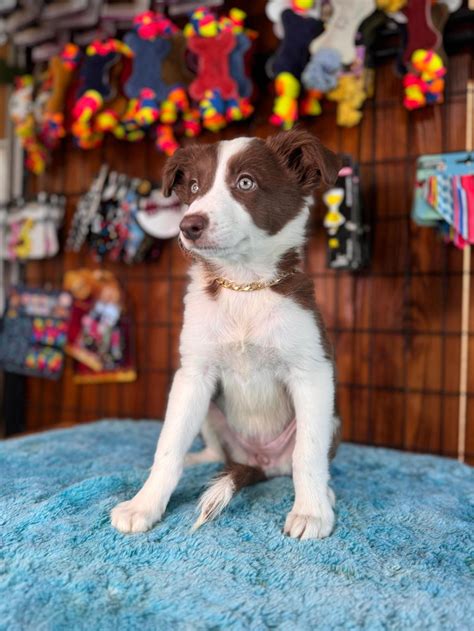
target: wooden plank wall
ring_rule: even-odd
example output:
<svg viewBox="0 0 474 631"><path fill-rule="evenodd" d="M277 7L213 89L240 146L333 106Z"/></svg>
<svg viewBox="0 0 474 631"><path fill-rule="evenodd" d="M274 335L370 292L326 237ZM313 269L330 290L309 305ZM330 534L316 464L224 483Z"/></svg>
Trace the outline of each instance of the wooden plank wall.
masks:
<svg viewBox="0 0 474 631"><path fill-rule="evenodd" d="M465 143L465 86L473 68L469 51L451 57L445 105L408 114L401 104L401 84L391 62L377 68L375 98L365 104L362 125L347 131L336 126L334 104L325 103L322 117L305 124L333 150L352 153L361 163L362 193L374 228L374 246L371 270L359 275L329 271L325 267L325 235L321 225L323 209L315 209L306 265L315 282L316 295L336 348L339 383L338 394L346 440L456 456L457 436L462 254L453 247L442 244L433 230L416 227L410 218L415 159L420 154L464 149ZM107 263L103 266L117 273L127 292L135 320L139 380L135 384L74 386L70 363L60 383L28 379L28 428L32 430L62 424L78 423L104 417L162 418L172 375L178 364L177 345L182 315L182 297L186 282L186 262L175 243L168 242L158 263L129 266ZM163 161L150 142L127 146L109 138L100 149L87 153L66 144L56 155L52 167L33 187L67 194L67 226L81 194L87 190L102 161L107 161L113 169L158 180ZM29 283L59 285L65 270L94 263L87 253L62 255L51 261L28 265L26 275ZM266 121L272 102L263 82L256 116L247 124L230 127L217 137L226 139L240 134L264 137L273 131ZM474 462L474 369L469 376L467 459ZM262 31L258 53L265 56L276 44L262 14L256 9L250 24ZM207 134L198 139L203 143L217 139L215 135ZM474 337L471 332L471 361L474 361ZM474 332L474 308L470 328Z"/></svg>

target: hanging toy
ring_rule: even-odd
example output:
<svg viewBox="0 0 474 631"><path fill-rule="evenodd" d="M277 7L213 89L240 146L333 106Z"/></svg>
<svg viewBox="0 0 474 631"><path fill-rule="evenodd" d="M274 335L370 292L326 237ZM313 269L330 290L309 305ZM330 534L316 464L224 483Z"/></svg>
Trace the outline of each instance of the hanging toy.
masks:
<svg viewBox="0 0 474 631"><path fill-rule="evenodd" d="M128 73L128 66L127 62L133 55L131 49L121 41L114 39L110 39L103 42L95 41L87 47L80 74L80 85L76 102L73 107L71 131L78 145L82 148L88 149L99 145L102 140L105 131L109 131L114 128L121 116L126 113L127 101L119 88L123 83L123 75ZM100 118L96 120L100 113Z"/></svg>
<svg viewBox="0 0 474 631"><path fill-rule="evenodd" d="M129 99L138 99L137 120L139 124L156 122L159 118L161 101L165 100L169 91L161 76L163 61L170 52L171 44L163 35L168 28L170 32L176 28L167 20L158 14L148 11L137 16L134 21L134 29L125 35L124 41L130 47L134 54L134 63L131 75L125 85L125 92ZM143 97L145 101L144 108L146 112L142 112L142 91L145 91Z"/></svg>
<svg viewBox="0 0 474 631"><path fill-rule="evenodd" d="M375 0L360 0L356 3L351 0L332 0L333 12L323 33L314 39L310 45L311 58L304 71L302 77L304 85L308 88L316 89L325 92L336 88L339 76L345 66L351 66L357 58L356 37L359 26L375 9Z"/></svg>
<svg viewBox="0 0 474 631"><path fill-rule="evenodd" d="M212 131L218 131L232 121L249 117L254 110L250 102L252 86L246 71L245 57L251 45L250 40L251 33L244 28L245 13L238 9L231 9L228 16L224 16L219 20L213 12L206 8L201 8L194 12L184 30L188 43L188 50L197 57L197 75L189 87L189 94L198 105L203 126Z"/></svg>
<svg viewBox="0 0 474 631"><path fill-rule="evenodd" d="M71 43L65 45L60 55L54 56L49 63L48 73L51 83L51 88L40 117L40 136L42 140L48 148L53 149L57 146L61 138L65 136L66 131L65 116L67 95L73 79L74 73L80 61L80 54L79 47Z"/></svg>
<svg viewBox="0 0 474 631"><path fill-rule="evenodd" d="M327 93L327 99L338 102L337 115L337 125L345 127L352 127L358 124L363 116L360 110L366 98L366 93L364 87L364 82L363 77L357 77L350 74L340 76L338 87Z"/></svg>
<svg viewBox="0 0 474 631"><path fill-rule="evenodd" d="M327 92L326 97L330 100L337 102L337 125L349 128L359 124L362 118L361 108L366 99L372 91L372 72L365 66L366 50L365 46L356 46L357 58L348 71L340 74L338 81L337 87Z"/></svg>
<svg viewBox="0 0 474 631"><path fill-rule="evenodd" d="M34 84L32 75L24 75L16 78L15 83L15 89L9 101L9 113L14 125L16 134L19 138L25 153L25 162L27 169L38 175L44 172L48 156L47 150L38 137L37 133L36 122L33 111L33 98Z"/></svg>
<svg viewBox="0 0 474 631"><path fill-rule="evenodd" d="M215 15L205 8L194 12L191 17L192 32L188 37L188 49L197 56L198 60L197 76L189 87L189 94L198 103L204 127L213 131L217 131L225 126L226 122L225 112L226 101L238 99L238 90L237 85L230 73L230 55L236 44L235 37L230 29L219 32L219 24Z"/></svg>
<svg viewBox="0 0 474 631"><path fill-rule="evenodd" d="M323 32L323 21L315 18L313 8L314 3L310 0L292 0L291 6L278 13L275 2L270 2L267 6L267 14L275 23L275 29L282 41L276 53L267 66L267 73L274 78L275 98L270 123L284 129L290 129L298 119L300 113L304 115L319 115L321 111L319 101L321 94L321 90L315 86L311 86L303 101L299 111L298 100L301 94L301 86L300 81L302 73L309 59L309 44L319 35ZM280 1L279 7L283 8Z"/></svg>
<svg viewBox="0 0 474 631"><path fill-rule="evenodd" d="M337 50L341 56L341 61L343 65L348 65L352 64L356 57L356 46L355 42L357 30L362 21L372 13L376 9L375 0L359 0L355 2L352 0L332 0L333 12L330 19L327 23L324 33L312 41L310 45L310 51L313 56L320 50L326 48Z"/></svg>
<svg viewBox="0 0 474 631"><path fill-rule="evenodd" d="M444 78L446 71L441 57L435 52L421 49L414 52L411 58L411 66L413 71L406 74L403 80L404 90L404 106L409 110L417 109L431 104L442 103L443 99L445 83Z"/></svg>
<svg viewBox="0 0 474 631"><path fill-rule="evenodd" d="M337 85L339 76L342 66L341 56L338 50L328 48L322 48L311 60L307 65L302 75L303 82L306 87L318 90L324 93L335 88Z"/></svg>
<svg viewBox="0 0 474 631"><path fill-rule="evenodd" d="M129 109L123 121L123 127L128 135L137 129L146 130L159 123L156 133L156 147L168 155L172 155L178 146L172 127L181 115L185 121L184 126L189 136L195 133L195 126L189 129L185 118L190 110L186 89L193 76L188 70L185 61L186 43L182 34L176 26L162 14L148 11L137 16L134 21L134 28L125 37L125 41L134 52L133 70L125 86L125 92L130 100Z"/></svg>
<svg viewBox="0 0 474 631"><path fill-rule="evenodd" d="M334 188L327 191L323 196L323 200L328 209L323 221L323 225L328 231L329 235L335 235L339 227L345 223L346 219L339 210L344 198L344 189L340 188Z"/></svg>

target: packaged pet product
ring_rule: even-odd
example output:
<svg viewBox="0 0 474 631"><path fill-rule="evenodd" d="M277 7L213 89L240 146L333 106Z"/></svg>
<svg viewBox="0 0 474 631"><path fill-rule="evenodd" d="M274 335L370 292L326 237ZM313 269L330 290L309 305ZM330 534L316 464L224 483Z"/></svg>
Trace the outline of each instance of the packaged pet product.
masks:
<svg viewBox="0 0 474 631"><path fill-rule="evenodd" d="M56 379L61 376L64 363L64 348L67 340L72 304L72 296L67 291L46 291L42 289L33 289L22 287L13 287L10 292L4 317L0 327L0 365L4 370L19 374Z"/></svg>

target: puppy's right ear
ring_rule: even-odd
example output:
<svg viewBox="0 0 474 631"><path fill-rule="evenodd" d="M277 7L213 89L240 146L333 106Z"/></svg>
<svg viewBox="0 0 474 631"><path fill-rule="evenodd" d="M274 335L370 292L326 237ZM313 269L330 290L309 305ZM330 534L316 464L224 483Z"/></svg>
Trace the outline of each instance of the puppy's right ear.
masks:
<svg viewBox="0 0 474 631"><path fill-rule="evenodd" d="M168 158L163 169L162 176L162 192L165 197L169 197L174 189L178 189L177 193L179 196L179 187L184 181L186 173L186 168L189 161L189 152L187 148L179 148L172 156Z"/></svg>

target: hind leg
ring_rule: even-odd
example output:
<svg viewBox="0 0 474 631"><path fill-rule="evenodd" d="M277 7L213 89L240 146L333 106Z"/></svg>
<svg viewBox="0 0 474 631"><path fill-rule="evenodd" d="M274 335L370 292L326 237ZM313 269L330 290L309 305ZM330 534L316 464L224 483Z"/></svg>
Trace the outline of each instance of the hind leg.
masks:
<svg viewBox="0 0 474 631"><path fill-rule="evenodd" d="M206 419L201 430L201 435L206 446L201 451L188 453L185 458L185 466L187 467L203 463L224 462L225 460L225 455L216 429L213 423L213 415L217 414L215 406L211 402L211 405Z"/></svg>

